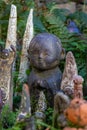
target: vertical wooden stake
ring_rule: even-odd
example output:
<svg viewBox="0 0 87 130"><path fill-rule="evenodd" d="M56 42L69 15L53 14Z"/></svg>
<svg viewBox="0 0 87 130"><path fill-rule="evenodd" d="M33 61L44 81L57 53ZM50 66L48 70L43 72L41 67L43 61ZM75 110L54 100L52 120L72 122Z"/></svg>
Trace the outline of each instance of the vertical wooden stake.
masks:
<svg viewBox="0 0 87 130"><path fill-rule="evenodd" d="M33 9L31 9L29 14L26 26L26 29L24 34L23 43L22 49L21 60L20 64L19 75L18 79L21 81L25 81L23 80L27 79L26 71L29 67L29 63L28 65L29 62L27 56L27 50L29 46L30 42L33 37Z"/></svg>

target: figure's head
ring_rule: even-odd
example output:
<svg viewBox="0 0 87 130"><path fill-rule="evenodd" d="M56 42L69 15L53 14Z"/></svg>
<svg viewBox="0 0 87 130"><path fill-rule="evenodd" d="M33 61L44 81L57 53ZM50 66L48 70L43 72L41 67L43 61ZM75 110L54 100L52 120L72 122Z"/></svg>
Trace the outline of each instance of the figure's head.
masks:
<svg viewBox="0 0 87 130"><path fill-rule="evenodd" d="M42 70L50 69L56 67L59 63L59 61L63 58L64 54L64 49L62 47L61 42L55 35L47 33L42 33L37 35L31 40L28 51L29 55L30 63L33 67L37 69Z"/></svg>

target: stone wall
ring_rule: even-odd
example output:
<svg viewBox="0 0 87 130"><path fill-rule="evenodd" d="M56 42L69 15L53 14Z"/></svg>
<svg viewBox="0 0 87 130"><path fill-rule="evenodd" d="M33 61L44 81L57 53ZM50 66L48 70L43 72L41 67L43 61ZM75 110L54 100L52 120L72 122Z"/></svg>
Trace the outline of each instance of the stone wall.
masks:
<svg viewBox="0 0 87 130"><path fill-rule="evenodd" d="M70 1L79 3L83 3L87 4L87 0L44 0L45 1L47 2L45 3L56 2L57 4L61 4L70 2ZM44 1L42 0L40 0L42 1Z"/></svg>
<svg viewBox="0 0 87 130"><path fill-rule="evenodd" d="M39 11L42 7L42 11L46 5L47 4L52 3L50 2L55 2L56 4L56 8L60 8L58 9L63 8L70 10L71 13L75 12L77 10L83 11L83 12L87 13L87 0L71 0L71 2L68 0L35 0L36 5Z"/></svg>
<svg viewBox="0 0 87 130"><path fill-rule="evenodd" d="M45 3L56 2L58 4L67 3L69 1L67 0L44 0L47 2Z"/></svg>
<svg viewBox="0 0 87 130"><path fill-rule="evenodd" d="M69 3L57 4L55 8L63 9L61 8L66 9L70 10L71 14L72 13L76 11L76 3L74 2L67 2Z"/></svg>

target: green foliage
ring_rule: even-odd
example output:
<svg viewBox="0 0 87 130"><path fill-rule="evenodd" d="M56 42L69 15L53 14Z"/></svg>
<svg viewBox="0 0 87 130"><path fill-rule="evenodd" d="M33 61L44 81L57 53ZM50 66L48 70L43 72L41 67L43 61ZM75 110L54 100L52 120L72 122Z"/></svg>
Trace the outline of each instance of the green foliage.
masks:
<svg viewBox="0 0 87 130"><path fill-rule="evenodd" d="M46 29L41 21L39 17L36 16L36 14L34 14L34 18L33 22L34 20L34 25L35 33L46 32Z"/></svg>
<svg viewBox="0 0 87 130"><path fill-rule="evenodd" d="M23 130L26 125L26 123L22 121L18 122L14 123L16 124L10 129L13 130Z"/></svg>
<svg viewBox="0 0 87 130"><path fill-rule="evenodd" d="M12 127L14 124L16 120L17 114L17 113L12 112L7 105L5 105L2 110L1 115L1 119L0 119L2 126L3 129L7 128L5 129Z"/></svg>
<svg viewBox="0 0 87 130"><path fill-rule="evenodd" d="M38 125L40 125L46 128L50 128L50 130L62 130L59 128L57 129L51 126L52 125L48 125L48 124L43 122L39 120L37 120L36 123Z"/></svg>
<svg viewBox="0 0 87 130"><path fill-rule="evenodd" d="M17 32L19 37L23 37L24 32L26 24L27 19L29 12L30 9L34 7L34 3L33 0L28 0L24 1L20 0L19 1L17 0L13 0L8 2L8 4L7 4L3 1L1 0L0 3L0 11L1 9L0 16L0 30L1 28L0 32L1 30L0 37L3 41L4 40L6 39L8 24L8 21L9 17L11 4L15 4L17 8L17 16L18 14L17 21Z"/></svg>
<svg viewBox="0 0 87 130"><path fill-rule="evenodd" d="M46 117L46 121L50 126L52 123L52 118L53 112L53 108L49 108L51 107L47 108L46 112L45 113L45 114L47 118ZM49 117L49 118L48 119L48 117Z"/></svg>
<svg viewBox="0 0 87 130"><path fill-rule="evenodd" d="M78 35L71 33L69 33L67 29L66 24L67 19L72 17L73 15L73 18L71 18L75 21L79 21L78 22L81 28L83 28L83 32L84 34L85 25L87 24L86 20L87 18L87 14L79 12L77 12L73 14L69 14L69 11L64 9L60 9L51 7L49 10L49 11L46 12L44 17L46 18L42 19L45 21L43 22L45 27L46 27L47 31L54 34L60 38L64 48L65 48L66 52L71 51L72 51L75 57L78 69L79 74L83 76L84 80L86 77L86 72L87 74L86 65L86 55L87 43L85 38L86 32L85 30L85 35ZM83 19L84 16L84 21ZM81 14L81 18L80 16ZM63 67L62 69L64 69Z"/></svg>

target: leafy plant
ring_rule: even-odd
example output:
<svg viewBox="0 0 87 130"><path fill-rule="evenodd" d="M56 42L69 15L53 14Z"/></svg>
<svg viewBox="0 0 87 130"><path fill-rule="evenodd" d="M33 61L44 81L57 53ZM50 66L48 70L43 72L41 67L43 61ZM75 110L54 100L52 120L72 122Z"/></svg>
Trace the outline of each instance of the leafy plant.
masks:
<svg viewBox="0 0 87 130"><path fill-rule="evenodd" d="M46 117L46 121L50 126L52 123L52 118L53 112L53 108L49 108L51 107L47 108L46 112L45 113L45 114L47 118ZM49 118L48 119L48 117L49 117Z"/></svg>
<svg viewBox="0 0 87 130"><path fill-rule="evenodd" d="M2 110L1 115L1 119L0 119L2 126L2 128L9 128L13 126L16 120L17 114L17 113L12 112L7 105L5 105Z"/></svg>
<svg viewBox="0 0 87 130"><path fill-rule="evenodd" d="M79 74L83 76L84 78L85 79L87 71L86 70L86 53L87 45L85 37L85 35L79 35L72 33L69 32L67 28L66 22L69 17L70 19L72 15L74 19L72 20L77 20L80 26L83 26L83 24L84 22L84 25L86 25L87 24L86 21L87 14L82 13L80 14L78 14L78 17L74 17L76 16L74 12L74 14L70 14L68 10L63 9L59 9L51 7L49 11L45 12L44 18L45 17L43 22L45 27L46 27L47 31L54 34L60 38L64 48L65 48L66 52L71 51L72 51L75 57L78 69ZM84 17L85 21L85 23L84 20L82 24L81 20L80 16L81 14L81 17ZM83 31L84 34L84 30L85 26L84 26ZM77 12L75 13L77 14ZM64 69L63 67L62 69Z"/></svg>

